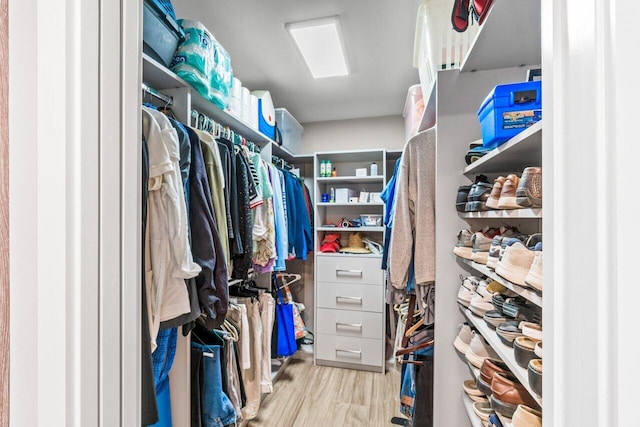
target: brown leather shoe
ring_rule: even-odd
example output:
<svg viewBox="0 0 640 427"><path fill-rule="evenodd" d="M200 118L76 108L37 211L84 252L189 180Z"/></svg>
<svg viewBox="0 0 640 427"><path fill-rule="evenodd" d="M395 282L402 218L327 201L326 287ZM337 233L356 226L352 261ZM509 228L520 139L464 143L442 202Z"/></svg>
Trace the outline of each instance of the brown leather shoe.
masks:
<svg viewBox="0 0 640 427"><path fill-rule="evenodd" d="M486 207L493 209L498 209L498 205L503 185L505 181L505 176L500 176L495 179L490 195L486 202Z"/></svg>
<svg viewBox="0 0 640 427"><path fill-rule="evenodd" d="M524 405L536 409L540 409L539 405L520 382L511 374L507 374L496 372L493 377L491 385L491 404L495 411L508 418L512 418L513 414L519 405Z"/></svg>
<svg viewBox="0 0 640 427"><path fill-rule="evenodd" d="M518 209L523 207L516 203L516 193L520 180L520 178L515 174L509 174L506 178L501 191L500 198L498 204L498 209Z"/></svg>
<svg viewBox="0 0 640 427"><path fill-rule="evenodd" d="M488 396L491 394L491 385L493 377L497 371L498 372L508 374L510 371L508 367L502 360L493 358L488 358L483 361L480 370L480 374L476 381L478 389Z"/></svg>
<svg viewBox="0 0 640 427"><path fill-rule="evenodd" d="M529 167L524 170L519 184L516 191L516 203L522 207L542 207L542 168L538 167Z"/></svg>

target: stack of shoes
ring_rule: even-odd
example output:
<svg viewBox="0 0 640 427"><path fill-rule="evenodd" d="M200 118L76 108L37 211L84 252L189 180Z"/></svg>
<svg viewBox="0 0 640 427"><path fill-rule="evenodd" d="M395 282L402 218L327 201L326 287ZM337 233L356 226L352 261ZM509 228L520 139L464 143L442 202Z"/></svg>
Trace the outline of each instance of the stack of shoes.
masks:
<svg viewBox="0 0 640 427"><path fill-rule="evenodd" d="M489 210L486 207L486 201L488 198L492 187L485 175L478 175L475 179L474 183L470 185L465 185L459 186L456 199L456 210L460 212L468 212Z"/></svg>
<svg viewBox="0 0 640 427"><path fill-rule="evenodd" d="M481 421L482 427L488 427L488 421L490 416L495 413L488 399L486 402L474 402L473 406L474 412Z"/></svg>
<svg viewBox="0 0 640 427"><path fill-rule="evenodd" d="M470 230L464 229L459 232L457 236L457 241L456 245L453 250L454 254L462 258L471 259L472 253L472 244L471 240L473 235Z"/></svg>
<svg viewBox="0 0 640 427"><path fill-rule="evenodd" d="M483 392L478 389L475 379L470 379L463 382L463 389L469 398L474 402L488 402L488 398Z"/></svg>
<svg viewBox="0 0 640 427"><path fill-rule="evenodd" d="M525 405L518 405L513 415L511 423L512 427L542 427L542 413L539 411Z"/></svg>
<svg viewBox="0 0 640 427"><path fill-rule="evenodd" d="M487 254L488 256L488 249L493 238L501 233L502 228L488 227L471 234L470 230L462 230L458 233L456 246L454 248L453 252L458 256L472 261L474 257L474 248L476 249L477 257L483 256L477 252L479 252L482 245L483 249L486 245Z"/></svg>
<svg viewBox="0 0 640 427"><path fill-rule="evenodd" d="M501 341L507 346L512 347L513 343L516 338L524 335L520 327L521 322L517 320L510 320L500 324L496 328L496 333Z"/></svg>
<svg viewBox="0 0 640 427"><path fill-rule="evenodd" d="M526 167L520 177L514 173L504 176L500 176L495 179L490 193L485 206L490 209L508 209L537 208L542 207L542 169L539 167Z"/></svg>
<svg viewBox="0 0 640 427"><path fill-rule="evenodd" d="M498 229L489 229L489 232L476 232L472 237L472 253L471 260L481 264L487 264L490 253L490 250L494 243L503 239L517 236L520 232L514 227L501 227Z"/></svg>
<svg viewBox="0 0 640 427"><path fill-rule="evenodd" d="M474 314L482 318L486 312L493 309L492 298L494 293L487 289L488 288L488 284L486 280L481 280L477 287L474 295L473 295L468 308Z"/></svg>
<svg viewBox="0 0 640 427"><path fill-rule="evenodd" d="M483 279L476 276L469 276L461 280L462 282L459 288L457 300L459 304L460 304L466 308L469 308L472 299L476 292L477 288Z"/></svg>
<svg viewBox="0 0 640 427"><path fill-rule="evenodd" d="M534 352L536 341L529 337L523 335L515 339L513 344L515 360L518 365L523 368L527 369L530 361L536 358L535 351Z"/></svg>
<svg viewBox="0 0 640 427"><path fill-rule="evenodd" d="M486 211L490 209L486 206L486 202L489 197L490 193L492 189L492 185L488 182L480 181L472 185L470 190L468 194L468 200L465 207L465 212L471 212Z"/></svg>
<svg viewBox="0 0 640 427"><path fill-rule="evenodd" d="M493 377L491 385L491 393L490 400L492 408L498 413L511 420L519 404L535 409L539 411L540 407L532 396L531 396L523 385L518 381L516 377L509 373L507 374L497 372Z"/></svg>
<svg viewBox="0 0 640 427"><path fill-rule="evenodd" d="M505 374L510 372L508 366L500 359L490 358L486 358L480 368L480 372L476 379L476 383L478 390L487 396L491 396L491 385L493 377L497 371Z"/></svg>
<svg viewBox="0 0 640 427"><path fill-rule="evenodd" d="M456 350L463 355L465 355L468 349L470 343L473 336L473 332L471 328L468 324L465 323L458 325L458 334L454 340L453 344Z"/></svg>
<svg viewBox="0 0 640 427"><path fill-rule="evenodd" d="M465 354L465 356L468 362L479 369L486 358L493 358L497 360L498 356L493 349L485 340L480 334L474 334L467 351Z"/></svg>

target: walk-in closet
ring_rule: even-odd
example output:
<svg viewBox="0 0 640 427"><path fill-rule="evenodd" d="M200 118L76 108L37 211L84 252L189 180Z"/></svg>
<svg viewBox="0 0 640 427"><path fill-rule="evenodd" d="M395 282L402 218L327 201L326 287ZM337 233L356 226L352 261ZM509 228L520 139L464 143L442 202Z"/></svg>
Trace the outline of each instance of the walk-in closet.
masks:
<svg viewBox="0 0 640 427"><path fill-rule="evenodd" d="M557 427L636 426L637 372L635 335L634 202L636 78L632 62L637 40L630 1L493 0L259 1L217 2L209 0L0 0L0 313L0 426L283 427L370 426L449 427Z"/></svg>

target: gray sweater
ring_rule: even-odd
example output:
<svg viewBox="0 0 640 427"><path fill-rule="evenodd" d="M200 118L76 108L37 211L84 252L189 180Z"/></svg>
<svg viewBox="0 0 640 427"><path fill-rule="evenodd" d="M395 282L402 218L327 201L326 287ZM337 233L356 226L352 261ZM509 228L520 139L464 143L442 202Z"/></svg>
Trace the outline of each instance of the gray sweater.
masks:
<svg viewBox="0 0 640 427"><path fill-rule="evenodd" d="M389 268L391 285L397 289L405 289L407 282L410 263L414 259L416 285L424 285L435 281L435 159L436 129L431 128L411 138L405 145L397 177L394 218L392 228L389 257Z"/></svg>

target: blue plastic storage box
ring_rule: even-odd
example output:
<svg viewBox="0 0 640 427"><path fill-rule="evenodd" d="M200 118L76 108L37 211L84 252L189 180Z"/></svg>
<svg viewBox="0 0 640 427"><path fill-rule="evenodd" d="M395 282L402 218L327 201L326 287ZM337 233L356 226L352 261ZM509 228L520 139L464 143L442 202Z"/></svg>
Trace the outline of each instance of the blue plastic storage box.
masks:
<svg viewBox="0 0 640 427"><path fill-rule="evenodd" d="M477 114L480 122L484 149L492 149L497 147L530 126L542 119L542 104L541 81L532 81L500 85L496 86L483 102Z"/></svg>
<svg viewBox="0 0 640 427"><path fill-rule="evenodd" d="M184 33L182 29L175 20L175 15L172 8L169 9L170 2L163 1L145 0L143 8L143 51L156 60L169 67L173 59L179 43L184 39Z"/></svg>

